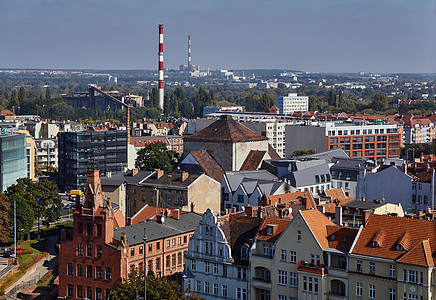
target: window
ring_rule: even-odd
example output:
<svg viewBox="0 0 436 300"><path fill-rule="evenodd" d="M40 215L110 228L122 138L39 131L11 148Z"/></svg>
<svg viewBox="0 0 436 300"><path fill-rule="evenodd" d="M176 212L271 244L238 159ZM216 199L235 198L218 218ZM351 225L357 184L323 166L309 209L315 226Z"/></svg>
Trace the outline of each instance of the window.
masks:
<svg viewBox="0 0 436 300"><path fill-rule="evenodd" d="M92 299L92 287L88 286L87 288L87 292L86 295L88 299Z"/></svg>
<svg viewBox="0 0 436 300"><path fill-rule="evenodd" d="M67 274L71 276L74 276L74 265L72 263L68 263L68 265Z"/></svg>
<svg viewBox="0 0 436 300"><path fill-rule="evenodd" d="M102 246L100 245L95 246L97 247L97 252L96 254L97 258L101 258L102 256Z"/></svg>
<svg viewBox="0 0 436 300"><path fill-rule="evenodd" d="M172 246L174 247L176 244L176 239L174 238L172 238Z"/></svg>
<svg viewBox="0 0 436 300"><path fill-rule="evenodd" d="M77 267L77 276L83 277L83 266L82 264L78 264Z"/></svg>
<svg viewBox="0 0 436 300"><path fill-rule="evenodd" d="M357 282L356 285L356 296L362 296L362 283Z"/></svg>
<svg viewBox="0 0 436 300"><path fill-rule="evenodd" d="M282 261L286 261L287 259L287 251L282 249L281 252L281 259Z"/></svg>
<svg viewBox="0 0 436 300"><path fill-rule="evenodd" d="M79 222L78 227L78 234L82 235L83 233L83 223L81 222Z"/></svg>
<svg viewBox="0 0 436 300"><path fill-rule="evenodd" d="M396 300L396 290L392 288L389 288L389 300Z"/></svg>
<svg viewBox="0 0 436 300"><path fill-rule="evenodd" d="M218 275L218 264L214 263L213 266L213 273L214 275Z"/></svg>
<svg viewBox="0 0 436 300"><path fill-rule="evenodd" d="M160 249L160 242L157 242L156 245L156 250L159 251Z"/></svg>
<svg viewBox="0 0 436 300"><path fill-rule="evenodd" d="M178 237L178 245L181 245L181 237Z"/></svg>
<svg viewBox="0 0 436 300"><path fill-rule="evenodd" d="M83 286L79 285L77 287L77 296L78 298L82 298L83 296Z"/></svg>
<svg viewBox="0 0 436 300"><path fill-rule="evenodd" d="M303 285L302 289L303 291L307 291L307 276L303 276Z"/></svg>
<svg viewBox="0 0 436 300"><path fill-rule="evenodd" d="M92 256L92 244L87 244L87 256Z"/></svg>
<svg viewBox="0 0 436 300"><path fill-rule="evenodd" d="M290 251L290 262L292 263L296 263L296 252L294 251Z"/></svg>
<svg viewBox="0 0 436 300"><path fill-rule="evenodd" d="M209 262L205 262L205 272L208 273L210 272L210 263Z"/></svg>
<svg viewBox="0 0 436 300"><path fill-rule="evenodd" d="M286 300L286 295L278 295L278 300Z"/></svg>
<svg viewBox="0 0 436 300"><path fill-rule="evenodd" d="M148 244L148 252L151 253L153 248L153 245L152 244Z"/></svg>
<svg viewBox="0 0 436 300"><path fill-rule="evenodd" d="M216 283L214 283L213 288L213 293L214 295L218 295L219 293L219 285Z"/></svg>
<svg viewBox="0 0 436 300"><path fill-rule="evenodd" d="M111 267L106 267L106 280L111 280L112 278L112 272Z"/></svg>
<svg viewBox="0 0 436 300"><path fill-rule="evenodd" d="M169 248L170 246L170 241L168 240L166 240L166 248Z"/></svg>
<svg viewBox="0 0 436 300"><path fill-rule="evenodd" d="M68 292L68 297L73 297L73 292L74 288L72 284L68 284L68 290L67 294Z"/></svg>
<svg viewBox="0 0 436 300"><path fill-rule="evenodd" d="M196 283L196 290L197 292L201 292L201 288L202 284L201 281L197 280Z"/></svg>
<svg viewBox="0 0 436 300"><path fill-rule="evenodd" d="M208 282L204 282L204 293L205 293L209 294L210 292L210 283Z"/></svg>
<svg viewBox="0 0 436 300"><path fill-rule="evenodd" d="M389 277L395 277L395 265L389 265Z"/></svg>
<svg viewBox="0 0 436 300"><path fill-rule="evenodd" d="M87 225L87 235L90 235L90 237L93 233L93 224L89 223Z"/></svg>
<svg viewBox="0 0 436 300"><path fill-rule="evenodd" d="M134 257L135 253L133 246L130 250L131 252L130 253L131 257Z"/></svg>
<svg viewBox="0 0 436 300"><path fill-rule="evenodd" d="M236 293L236 297L237 299L246 300L247 298L247 290L243 288L239 288L238 286Z"/></svg>
<svg viewBox="0 0 436 300"><path fill-rule="evenodd" d="M111 300L112 299L110 295L111 291L110 289L106 289L106 300Z"/></svg>
<svg viewBox="0 0 436 300"><path fill-rule="evenodd" d="M244 202L244 196L242 195L237 195L237 202L242 203Z"/></svg>
<svg viewBox="0 0 436 300"><path fill-rule="evenodd" d="M227 297L228 288L227 285L223 285L222 288L222 295L223 297Z"/></svg>
<svg viewBox="0 0 436 300"><path fill-rule="evenodd" d="M369 265L369 272L370 274L374 274L375 272L375 264L374 262L370 262Z"/></svg>
<svg viewBox="0 0 436 300"><path fill-rule="evenodd" d="M191 270L196 270L196 262L197 261L193 260L191 262Z"/></svg>
<svg viewBox="0 0 436 300"><path fill-rule="evenodd" d="M313 292L316 293L318 293L318 278L314 278L314 288Z"/></svg>
<svg viewBox="0 0 436 300"><path fill-rule="evenodd" d="M96 269L96 278L101 279L102 277L102 268L101 266L97 266Z"/></svg>
<svg viewBox="0 0 436 300"><path fill-rule="evenodd" d="M247 278L247 270L243 268L238 268L238 279L246 280Z"/></svg>
<svg viewBox="0 0 436 300"><path fill-rule="evenodd" d="M287 272L283 270L278 270L278 284L282 285L286 285L287 283Z"/></svg>
<svg viewBox="0 0 436 300"><path fill-rule="evenodd" d="M102 235L102 225L101 224L97 224L97 236L101 237Z"/></svg>
<svg viewBox="0 0 436 300"><path fill-rule="evenodd" d="M87 270L86 274L87 272L87 277L90 278L94 277L92 275L92 269L93 269L91 265L87 265Z"/></svg>
<svg viewBox="0 0 436 300"><path fill-rule="evenodd" d="M83 245L82 243L78 243L77 254L79 256L83 256Z"/></svg>
<svg viewBox="0 0 436 300"><path fill-rule="evenodd" d="M370 299L374 299L375 297L375 285L369 285L369 297Z"/></svg>
<svg viewBox="0 0 436 300"><path fill-rule="evenodd" d="M297 242L301 242L301 232L299 229L297 232Z"/></svg>
<svg viewBox="0 0 436 300"><path fill-rule="evenodd" d="M298 287L298 273L290 272L290 286L293 287Z"/></svg>
<svg viewBox="0 0 436 300"><path fill-rule="evenodd" d="M242 245L241 248L241 259L244 260L248 259L248 247L246 245Z"/></svg>
<svg viewBox="0 0 436 300"><path fill-rule="evenodd" d="M102 298L102 289L100 288L96 288L96 298L97 300L101 300Z"/></svg>
<svg viewBox="0 0 436 300"><path fill-rule="evenodd" d="M139 249L139 255L142 255L143 253L143 246L140 246Z"/></svg>
<svg viewBox="0 0 436 300"><path fill-rule="evenodd" d="M155 262L156 270L160 270L161 269L160 258L156 258L156 264Z"/></svg>

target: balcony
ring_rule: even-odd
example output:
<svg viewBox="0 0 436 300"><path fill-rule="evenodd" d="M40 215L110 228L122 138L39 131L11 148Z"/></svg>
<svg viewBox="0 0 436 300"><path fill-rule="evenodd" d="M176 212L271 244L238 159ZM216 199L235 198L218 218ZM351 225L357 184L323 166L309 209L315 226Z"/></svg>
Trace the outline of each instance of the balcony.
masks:
<svg viewBox="0 0 436 300"><path fill-rule="evenodd" d="M320 264L316 265L315 263L311 263L302 261L300 261L298 265L297 270L298 271L314 274L322 275L326 275L328 272L324 264Z"/></svg>

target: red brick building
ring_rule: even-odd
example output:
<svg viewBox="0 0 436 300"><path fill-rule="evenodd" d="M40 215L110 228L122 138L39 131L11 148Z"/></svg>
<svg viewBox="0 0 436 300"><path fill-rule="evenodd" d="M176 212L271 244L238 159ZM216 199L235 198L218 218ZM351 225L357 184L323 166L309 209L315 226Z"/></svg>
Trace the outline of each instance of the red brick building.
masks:
<svg viewBox="0 0 436 300"><path fill-rule="evenodd" d="M125 220L119 210L115 211L110 204L106 204L101 189L99 171L89 171L84 195L83 204L77 203L73 218L73 234L62 233L59 254L59 297L65 299L109 299L109 293L117 287L119 282L127 278L129 272L135 268L143 269L144 255L143 242L144 228L147 236L146 250L147 266L147 272L151 271L159 276L168 276L182 272L184 268L183 254L187 249L190 237L195 230L201 217L200 215L192 212L182 214L175 212L157 216L156 220L149 220L125 227Z"/></svg>

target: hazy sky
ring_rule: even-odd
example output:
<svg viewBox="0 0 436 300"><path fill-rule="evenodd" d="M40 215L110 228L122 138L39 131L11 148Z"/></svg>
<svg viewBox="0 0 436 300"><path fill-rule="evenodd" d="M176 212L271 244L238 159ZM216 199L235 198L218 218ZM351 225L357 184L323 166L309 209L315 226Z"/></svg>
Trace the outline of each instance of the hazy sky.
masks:
<svg viewBox="0 0 436 300"><path fill-rule="evenodd" d="M344 0L103 0L0 0L0 68L80 68L103 69L157 69L158 33L158 24L164 24L164 55L165 67L174 68L187 63L187 34L192 36L192 63L204 68L252 69L257 68L293 69L307 71L332 72L436 72L436 25L435 0L372 0L366 1Z"/></svg>

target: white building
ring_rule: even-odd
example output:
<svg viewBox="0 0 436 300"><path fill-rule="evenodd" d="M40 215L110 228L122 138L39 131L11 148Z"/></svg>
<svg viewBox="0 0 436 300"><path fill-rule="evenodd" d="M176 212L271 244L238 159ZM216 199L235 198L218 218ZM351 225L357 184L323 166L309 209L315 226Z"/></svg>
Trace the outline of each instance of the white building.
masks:
<svg viewBox="0 0 436 300"><path fill-rule="evenodd" d="M232 214L218 220L211 209L208 208L189 242L188 250L185 254L185 259L184 282L183 286L185 293L198 296L207 299L240 299L247 300L249 287L248 283L250 278L248 256L255 234L263 219L249 217L236 214Z"/></svg>
<svg viewBox="0 0 436 300"><path fill-rule="evenodd" d="M284 95L279 97L275 97L275 105L280 109L280 113L283 114L291 114L295 111L308 111L308 96L298 96L297 93L288 93L288 95Z"/></svg>

